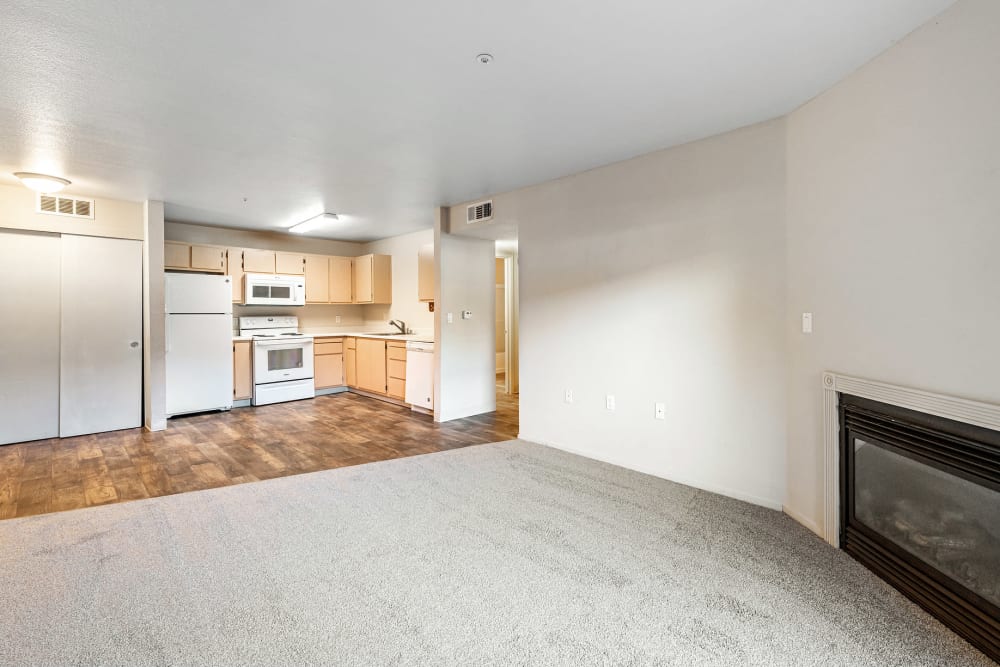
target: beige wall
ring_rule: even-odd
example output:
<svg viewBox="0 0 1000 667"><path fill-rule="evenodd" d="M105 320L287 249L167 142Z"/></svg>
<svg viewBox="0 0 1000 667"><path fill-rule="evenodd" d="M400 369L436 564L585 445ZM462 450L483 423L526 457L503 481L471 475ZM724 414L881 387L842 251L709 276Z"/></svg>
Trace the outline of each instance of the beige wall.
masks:
<svg viewBox="0 0 1000 667"><path fill-rule="evenodd" d="M522 437L773 507L781 507L785 481L785 225L784 121L778 120L495 197L496 225L518 225L520 284L520 413ZM654 402L666 402L667 420L654 420ZM605 410L605 394L616 395L617 410ZM563 402L566 389L574 391L574 403ZM451 215L465 215L461 205Z"/></svg>
<svg viewBox="0 0 1000 667"><path fill-rule="evenodd" d="M789 338L789 389L787 510L815 530L822 528L822 418L820 372L827 370L1000 404L1000 260L1000 121L1000 1L964 0L788 118L788 312L784 330ZM800 332L801 312L814 312L814 334Z"/></svg>
<svg viewBox="0 0 1000 667"><path fill-rule="evenodd" d="M435 254L435 368L435 421L445 421L493 411L496 407L494 310L495 270L494 266L495 246L493 241L458 236L447 233L449 208L438 209L434 232ZM462 310L472 311L471 319L462 319ZM447 323L448 312L453 313L453 322Z"/></svg>
<svg viewBox="0 0 1000 667"><path fill-rule="evenodd" d="M392 271L393 297L391 305L364 305L364 316L367 321L385 326L391 318L403 320L409 328L419 332L432 332L434 324L433 315L427 304L418 301L418 252L420 247L434 241L434 233L433 228L364 244L362 253L386 254L392 256Z"/></svg>
<svg viewBox="0 0 1000 667"><path fill-rule="evenodd" d="M0 185L0 228L4 228L69 234L142 240L144 225L143 203L106 199L94 199L94 220L36 213L36 193L23 186Z"/></svg>

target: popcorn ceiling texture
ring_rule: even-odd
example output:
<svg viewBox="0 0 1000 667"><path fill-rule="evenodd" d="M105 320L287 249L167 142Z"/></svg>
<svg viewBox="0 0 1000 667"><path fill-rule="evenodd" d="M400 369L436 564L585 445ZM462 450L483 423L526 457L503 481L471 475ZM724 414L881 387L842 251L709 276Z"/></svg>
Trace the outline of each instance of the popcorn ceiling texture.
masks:
<svg viewBox="0 0 1000 667"><path fill-rule="evenodd" d="M155 499L0 522L0 665L57 664L200 665L256 664L461 665L477 664L612 665L987 665L991 662L855 562L781 513L526 442L514 441Z"/></svg>

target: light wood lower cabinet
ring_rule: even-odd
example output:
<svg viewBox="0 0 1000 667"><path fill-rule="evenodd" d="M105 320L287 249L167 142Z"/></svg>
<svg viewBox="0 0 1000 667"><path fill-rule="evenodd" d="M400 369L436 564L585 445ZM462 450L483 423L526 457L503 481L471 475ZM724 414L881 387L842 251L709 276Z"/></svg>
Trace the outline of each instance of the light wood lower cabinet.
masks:
<svg viewBox="0 0 1000 667"><path fill-rule="evenodd" d="M345 385L344 366L344 351L342 338L315 338L314 343L314 366L315 388L322 389L341 386Z"/></svg>
<svg viewBox="0 0 1000 667"><path fill-rule="evenodd" d="M386 359L386 341L378 339L358 338L356 345L357 352L356 361L357 385L359 389L376 393L385 394L387 390Z"/></svg>
<svg viewBox="0 0 1000 667"><path fill-rule="evenodd" d="M345 370L345 382L350 387L357 387L356 358L356 338L346 338L344 341L345 349L344 354Z"/></svg>
<svg viewBox="0 0 1000 667"><path fill-rule="evenodd" d="M234 375L233 380L234 391L233 396L234 400L251 399L253 390L252 367L252 343L248 341L234 341L233 350L234 357L233 362Z"/></svg>
<svg viewBox="0 0 1000 667"><path fill-rule="evenodd" d="M394 341L390 341L386 343L387 373L387 392L388 396L401 400L405 398L406 343Z"/></svg>

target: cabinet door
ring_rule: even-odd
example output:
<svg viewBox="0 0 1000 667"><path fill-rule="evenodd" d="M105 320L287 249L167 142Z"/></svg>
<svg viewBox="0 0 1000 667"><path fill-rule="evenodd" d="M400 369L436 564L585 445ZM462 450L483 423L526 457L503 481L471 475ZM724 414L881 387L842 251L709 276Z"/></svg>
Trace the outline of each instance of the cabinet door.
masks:
<svg viewBox="0 0 1000 667"><path fill-rule="evenodd" d="M227 273L232 279L233 303L242 304L244 300L244 281L243 252L243 248L227 248Z"/></svg>
<svg viewBox="0 0 1000 667"><path fill-rule="evenodd" d="M434 300L435 285L434 280L434 246L432 242L421 247L418 252L418 300L422 302L429 302Z"/></svg>
<svg viewBox="0 0 1000 667"><path fill-rule="evenodd" d="M234 400L245 400L251 398L253 386L252 377L252 354L250 341L236 341L233 348L234 352L233 366L234 372L233 382L234 386L233 396Z"/></svg>
<svg viewBox="0 0 1000 667"><path fill-rule="evenodd" d="M340 386L344 384L344 354L325 354L315 356L314 360L315 388L324 388Z"/></svg>
<svg viewBox="0 0 1000 667"><path fill-rule="evenodd" d="M356 347L346 347L344 354L344 364L345 382L350 387L357 387L356 360Z"/></svg>
<svg viewBox="0 0 1000 667"><path fill-rule="evenodd" d="M166 241L164 245L164 268L191 269L191 244Z"/></svg>
<svg viewBox="0 0 1000 667"><path fill-rule="evenodd" d="M353 258L347 257L329 257L329 303L353 303Z"/></svg>
<svg viewBox="0 0 1000 667"><path fill-rule="evenodd" d="M371 303L382 304L392 304L392 288L391 255L372 255L371 294Z"/></svg>
<svg viewBox="0 0 1000 667"><path fill-rule="evenodd" d="M274 274L276 266L275 261L275 253L271 251L250 249L243 250L243 259L244 271L247 273L253 273Z"/></svg>
<svg viewBox="0 0 1000 667"><path fill-rule="evenodd" d="M305 299L307 303L330 303L330 258L322 255L306 255L305 260Z"/></svg>
<svg viewBox="0 0 1000 667"><path fill-rule="evenodd" d="M363 390L381 394L386 394L386 346L384 340L363 338L358 338L357 343L357 387Z"/></svg>
<svg viewBox="0 0 1000 667"><path fill-rule="evenodd" d="M218 246L213 246L191 245L191 268L206 271L211 271L222 273L225 267L225 249Z"/></svg>
<svg viewBox="0 0 1000 667"><path fill-rule="evenodd" d="M305 256L302 254L286 253L275 253L275 273L279 274L294 275L304 275L304 270Z"/></svg>
<svg viewBox="0 0 1000 667"><path fill-rule="evenodd" d="M354 303L371 303L373 300L372 268L374 255L366 255L354 258L353 267Z"/></svg>

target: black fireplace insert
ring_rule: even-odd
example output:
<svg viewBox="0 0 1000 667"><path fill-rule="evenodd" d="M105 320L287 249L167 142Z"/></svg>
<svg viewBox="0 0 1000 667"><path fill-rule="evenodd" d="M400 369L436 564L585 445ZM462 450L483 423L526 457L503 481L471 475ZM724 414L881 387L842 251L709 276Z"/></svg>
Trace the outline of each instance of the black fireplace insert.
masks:
<svg viewBox="0 0 1000 667"><path fill-rule="evenodd" d="M993 659L1000 662L1000 432L841 393L839 400L841 432L841 510L840 543L844 550Z"/></svg>

